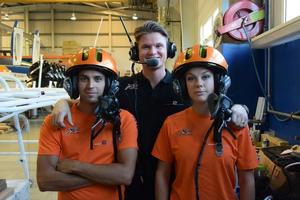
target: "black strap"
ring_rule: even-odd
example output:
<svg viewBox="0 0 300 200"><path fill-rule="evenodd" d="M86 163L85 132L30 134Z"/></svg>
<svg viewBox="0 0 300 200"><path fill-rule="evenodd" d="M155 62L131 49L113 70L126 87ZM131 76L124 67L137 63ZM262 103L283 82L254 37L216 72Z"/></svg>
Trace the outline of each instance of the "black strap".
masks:
<svg viewBox="0 0 300 200"><path fill-rule="evenodd" d="M121 122L120 121L120 116L118 115L115 119L113 129L113 142L114 158L114 162L118 162L118 140L119 142L121 132L120 129ZM122 200L122 194L121 185L117 185L118 194L119 198L119 200Z"/></svg>
<svg viewBox="0 0 300 200"><path fill-rule="evenodd" d="M102 119L97 118L93 126L92 125L90 140L90 148L92 151L93 147L93 142L96 137L100 134L105 127L106 123L106 121ZM101 128L95 133L95 131L97 127L100 123L101 124Z"/></svg>
<svg viewBox="0 0 300 200"><path fill-rule="evenodd" d="M222 156L223 154L222 136L222 131L224 127L236 141L237 138L234 132L227 126L227 122L223 119L218 117L218 118L215 119L216 124L215 122L214 137L214 142L216 146L216 155L218 156Z"/></svg>
<svg viewBox="0 0 300 200"><path fill-rule="evenodd" d="M200 200L200 193L198 189L199 188L199 184L198 180L200 165L201 167L201 162L203 154L208 138L209 135L213 127L215 126L216 120L214 120L214 121L210 127L205 135L205 137L199 153L196 165L195 172L194 180L195 184L196 200Z"/></svg>
<svg viewBox="0 0 300 200"><path fill-rule="evenodd" d="M218 157L223 155L223 151L222 138L222 130L225 124L225 122L223 118L219 117L215 119L214 137L213 137L216 149L216 154Z"/></svg>

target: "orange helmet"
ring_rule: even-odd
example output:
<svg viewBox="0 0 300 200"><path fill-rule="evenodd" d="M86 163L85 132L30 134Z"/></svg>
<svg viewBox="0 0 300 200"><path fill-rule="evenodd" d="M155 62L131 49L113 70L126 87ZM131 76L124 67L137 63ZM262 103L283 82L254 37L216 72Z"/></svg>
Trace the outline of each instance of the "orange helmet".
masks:
<svg viewBox="0 0 300 200"><path fill-rule="evenodd" d="M83 49L71 58L71 63L70 67L68 67L66 71L66 75L69 76L77 74L80 70L87 69L93 69L98 70L105 73L107 75L111 75L116 79L118 76L118 72L116 63L111 54L101 49L91 48L87 49Z"/></svg>
<svg viewBox="0 0 300 200"><path fill-rule="evenodd" d="M193 67L204 67L211 70L222 74L226 74L228 69L228 65L223 55L216 49L212 47L204 45L195 45L192 47L188 48L179 54L174 65L173 70L173 75L177 78L181 76L189 69Z"/></svg>

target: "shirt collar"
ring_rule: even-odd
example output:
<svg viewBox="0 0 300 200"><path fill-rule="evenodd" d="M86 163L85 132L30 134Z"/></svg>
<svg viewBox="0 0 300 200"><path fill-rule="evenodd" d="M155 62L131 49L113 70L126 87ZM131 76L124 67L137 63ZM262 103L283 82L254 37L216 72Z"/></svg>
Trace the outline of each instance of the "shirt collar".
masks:
<svg viewBox="0 0 300 200"><path fill-rule="evenodd" d="M172 81L172 75L168 70L164 70L166 71L166 73L164 77L160 82L162 82L166 84L171 83ZM149 82L143 74L141 71L139 74L138 72L138 78L143 81Z"/></svg>

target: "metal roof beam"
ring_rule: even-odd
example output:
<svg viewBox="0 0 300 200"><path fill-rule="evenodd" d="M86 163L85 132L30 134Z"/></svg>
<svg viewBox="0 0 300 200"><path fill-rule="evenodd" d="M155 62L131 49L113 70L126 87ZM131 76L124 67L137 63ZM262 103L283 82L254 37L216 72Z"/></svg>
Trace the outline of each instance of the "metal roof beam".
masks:
<svg viewBox="0 0 300 200"><path fill-rule="evenodd" d="M18 6L15 8L9 8L10 13L12 12L10 11L19 12L24 12L25 7L26 9L27 7L29 11L49 11L49 13L51 9L53 9L57 11L63 11L78 12L94 14L110 15L115 16L120 16L127 17L131 18L134 13L138 14L139 19L148 19L155 20L157 19L156 14L156 12L139 11L135 10L121 10L113 9L109 10L105 8L101 8L88 6L71 5L63 4L39 4L41 5L35 4L30 5Z"/></svg>
<svg viewBox="0 0 300 200"><path fill-rule="evenodd" d="M129 0L23 0L22 3L80 3L85 2L94 3L98 3L102 2L102 3L111 1L114 2L126 2ZM5 3L20 3L20 0L5 0ZM1 2L3 2L2 0Z"/></svg>

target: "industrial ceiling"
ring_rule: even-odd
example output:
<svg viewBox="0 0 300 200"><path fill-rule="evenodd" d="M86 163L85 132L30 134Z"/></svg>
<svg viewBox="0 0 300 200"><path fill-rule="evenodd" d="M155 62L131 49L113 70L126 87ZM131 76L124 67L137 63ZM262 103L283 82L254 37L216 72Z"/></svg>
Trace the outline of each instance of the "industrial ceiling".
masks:
<svg viewBox="0 0 300 200"><path fill-rule="evenodd" d="M62 0L51 0L53 1L45 0L26 0L20 1L9 0L5 1L0 1L0 7L3 16L4 11L9 14L20 13L24 12L24 9L26 9L30 12L46 12L52 9L56 11L63 12L77 12L95 14L99 14L116 16L131 17L134 13L141 19L151 19L155 20L157 17L157 5L156 0L99 0L95 1L87 0L68 0L70 1Z"/></svg>

